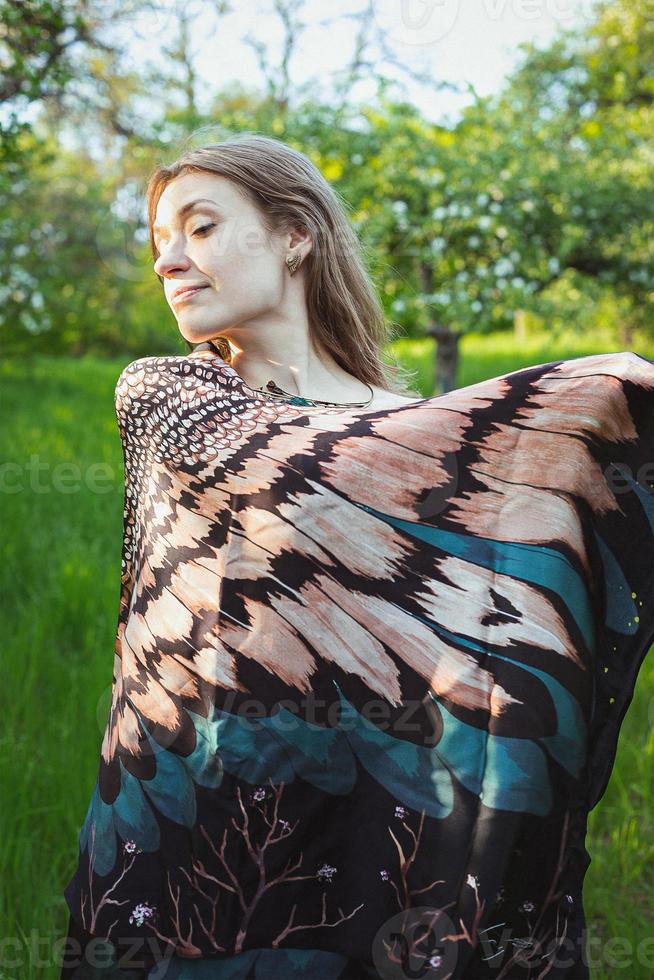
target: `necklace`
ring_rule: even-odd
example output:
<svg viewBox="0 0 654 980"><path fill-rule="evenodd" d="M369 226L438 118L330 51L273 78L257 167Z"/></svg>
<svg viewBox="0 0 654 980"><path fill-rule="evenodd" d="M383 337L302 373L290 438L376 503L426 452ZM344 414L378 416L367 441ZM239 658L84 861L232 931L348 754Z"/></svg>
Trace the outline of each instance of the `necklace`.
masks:
<svg viewBox="0 0 654 980"><path fill-rule="evenodd" d="M374 392L369 384L365 382L370 392L370 397L364 402L354 402L342 403L323 400L306 398L286 391L278 385L274 380L270 379L263 388L253 388L249 385L246 386L254 391L268 395L277 401L285 402L292 405L313 406L356 407L365 407L370 404L374 396ZM213 348L227 363L231 363L231 348L226 338L218 337L212 340L204 342L194 347L194 351Z"/></svg>
<svg viewBox="0 0 654 980"><path fill-rule="evenodd" d="M301 405L312 406L317 405L324 406L347 407L365 407L371 403L374 393L370 385L366 382L367 386L370 391L370 397L364 402L352 402L344 403L334 402L316 399L310 399L287 392L270 379L263 388L252 389L258 391L271 394L274 397L293 405Z"/></svg>

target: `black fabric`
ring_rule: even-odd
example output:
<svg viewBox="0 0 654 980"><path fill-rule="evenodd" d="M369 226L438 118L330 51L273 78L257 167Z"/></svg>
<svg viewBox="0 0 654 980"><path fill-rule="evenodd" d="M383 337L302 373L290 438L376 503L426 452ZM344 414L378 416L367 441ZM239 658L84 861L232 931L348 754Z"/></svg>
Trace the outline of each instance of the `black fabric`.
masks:
<svg viewBox="0 0 654 980"><path fill-rule="evenodd" d="M147 357L127 365L116 385L116 413L125 455L124 533L112 700L96 781L79 839L79 861L65 892L70 911L92 934L123 943L158 938L184 960L202 959L231 980L240 970L266 980L280 950L288 980L310 970L358 964L371 976L428 969L427 980L584 979L586 836L588 812L599 802L611 773L620 727L654 631L654 363L627 351L540 364L444 394L385 409L316 408L273 401L251 389L209 343L185 357Z"/></svg>

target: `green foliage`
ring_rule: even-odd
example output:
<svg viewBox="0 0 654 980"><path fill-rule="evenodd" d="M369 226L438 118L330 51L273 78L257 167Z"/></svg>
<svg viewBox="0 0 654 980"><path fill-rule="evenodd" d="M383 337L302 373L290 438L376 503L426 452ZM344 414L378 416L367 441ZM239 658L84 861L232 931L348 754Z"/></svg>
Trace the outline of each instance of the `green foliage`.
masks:
<svg viewBox="0 0 654 980"><path fill-rule="evenodd" d="M67 49L87 30L83 11L85 4L76 0L15 0L0 0L0 64L2 68L0 79L0 102L3 107L14 108L17 102L24 104L47 98L63 90L76 72ZM15 110L5 119L0 118L0 144L3 162L22 157L21 137L29 132L29 124L21 122Z"/></svg>
<svg viewBox="0 0 654 980"><path fill-rule="evenodd" d="M654 233L652 19L636 0L598 5L596 17L580 37L564 32L543 50L525 44L523 61L497 97L477 100L452 127L431 123L412 104L391 99L385 79L379 79L377 97L368 104L322 105L309 96L292 103L234 84L217 94L205 117L196 108L183 78L157 76L156 67L117 73L107 52L77 62L77 70L91 76L107 98L87 124L112 152L111 164L80 139L72 149L60 143L61 114L47 101L38 122L17 141L24 166L6 166L0 177L0 203L5 221L0 250L4 269L3 346L6 351L33 350L73 354L175 352L183 344L152 267L146 236L143 194L146 178L159 162L174 159L189 141L204 142L245 130L275 135L307 153L331 182L358 230L388 318L408 335L418 337L437 325L456 334L510 328L519 313L557 332L571 326L581 334L592 332L600 321L627 343L634 330L653 330L654 268L650 244ZM71 17L76 4L28 3L20 9L0 1L0 8L13 7L5 42L17 48L22 38L33 39L7 69L26 93L37 93L29 56L40 50L65 13ZM160 116L145 127L134 127L136 100L157 85L162 95ZM68 116L86 138L86 102L73 100ZM121 134L121 144L112 144L110 128Z"/></svg>

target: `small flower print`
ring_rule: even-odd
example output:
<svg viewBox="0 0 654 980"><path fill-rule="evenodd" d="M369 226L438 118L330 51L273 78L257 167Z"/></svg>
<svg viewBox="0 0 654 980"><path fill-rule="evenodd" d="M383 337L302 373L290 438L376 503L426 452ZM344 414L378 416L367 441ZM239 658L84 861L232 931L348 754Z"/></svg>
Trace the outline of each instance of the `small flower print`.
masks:
<svg viewBox="0 0 654 980"><path fill-rule="evenodd" d="M405 807L398 804L395 808L395 816L401 819L405 819L407 815L407 811Z"/></svg>
<svg viewBox="0 0 654 980"><path fill-rule="evenodd" d="M290 824L287 820L281 819L279 822L283 830L286 831L290 829Z"/></svg>
<svg viewBox="0 0 654 980"><path fill-rule="evenodd" d="M570 905L574 904L574 900L570 894L565 894L565 899L568 905Z"/></svg>
<svg viewBox="0 0 654 980"><path fill-rule="evenodd" d="M443 956L440 954L435 954L430 957L428 963L429 967L435 969L439 968L442 964L443 960Z"/></svg>
<svg viewBox="0 0 654 980"><path fill-rule="evenodd" d="M125 841L123 847L125 852L129 854L142 853L142 849L137 847L136 842L129 840Z"/></svg>
<svg viewBox="0 0 654 980"><path fill-rule="evenodd" d="M467 879L467 884L471 887L476 890L479 884L478 880L476 876L472 874L468 874Z"/></svg>
<svg viewBox="0 0 654 980"><path fill-rule="evenodd" d="M389 880L389 874L387 870L383 869L384 870L380 870L380 875L382 879L382 880L387 881Z"/></svg>
<svg viewBox="0 0 654 980"><path fill-rule="evenodd" d="M265 788L260 786L253 792L252 797L253 800L258 801L265 799L266 795L266 791Z"/></svg>
<svg viewBox="0 0 654 980"><path fill-rule="evenodd" d="M534 910L535 906L533 902L527 900L522 903L520 910L528 913Z"/></svg>
<svg viewBox="0 0 654 980"><path fill-rule="evenodd" d="M150 906L146 903L141 903L135 907L129 919L129 923L135 923L139 926L143 925L143 924L146 919L150 919L154 916L155 908Z"/></svg>
<svg viewBox="0 0 654 980"><path fill-rule="evenodd" d="M327 864L323 864L317 873L318 878L322 880L325 878L330 881L332 880L332 876L336 873L337 869Z"/></svg>

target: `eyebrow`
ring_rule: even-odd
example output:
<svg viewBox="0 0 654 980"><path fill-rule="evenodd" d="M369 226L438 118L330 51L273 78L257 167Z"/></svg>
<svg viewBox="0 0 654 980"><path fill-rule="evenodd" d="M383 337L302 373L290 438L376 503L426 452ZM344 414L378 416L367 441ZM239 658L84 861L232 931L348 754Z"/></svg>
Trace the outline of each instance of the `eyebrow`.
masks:
<svg viewBox="0 0 654 980"><path fill-rule="evenodd" d="M211 205L215 208L217 208L216 203L207 198L199 198L185 204L178 211L180 218L185 216L203 203L207 203ZM158 226L154 225L152 230L153 232L153 236L155 236L162 231L165 230L165 226Z"/></svg>

